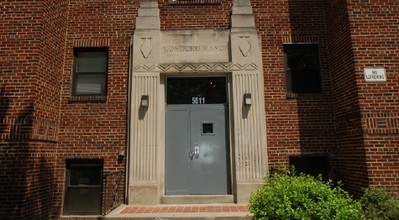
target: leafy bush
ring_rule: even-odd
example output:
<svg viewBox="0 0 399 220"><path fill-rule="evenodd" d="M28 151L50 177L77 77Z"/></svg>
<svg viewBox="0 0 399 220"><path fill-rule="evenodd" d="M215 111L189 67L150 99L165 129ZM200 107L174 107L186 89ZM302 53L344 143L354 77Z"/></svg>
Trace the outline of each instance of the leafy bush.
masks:
<svg viewBox="0 0 399 220"><path fill-rule="evenodd" d="M383 189L374 187L371 187L366 189L364 194L360 200L365 214L368 219L377 220L399 220L399 201L392 196Z"/></svg>
<svg viewBox="0 0 399 220"><path fill-rule="evenodd" d="M286 173L279 173L265 178L265 185L256 191L250 198L250 211L256 219L265 220L328 220L332 219L341 220L356 220L365 219L359 202L353 200L348 193L343 190L338 186L334 188L331 187L331 182L324 183L321 179L302 174L300 175L290 175Z"/></svg>

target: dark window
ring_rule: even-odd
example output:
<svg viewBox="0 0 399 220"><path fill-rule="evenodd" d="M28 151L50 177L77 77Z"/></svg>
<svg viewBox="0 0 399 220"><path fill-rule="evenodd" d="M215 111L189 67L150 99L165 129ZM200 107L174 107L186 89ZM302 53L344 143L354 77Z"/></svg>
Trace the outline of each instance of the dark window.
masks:
<svg viewBox="0 0 399 220"><path fill-rule="evenodd" d="M66 215L97 215L101 214L102 188L102 178L103 160L67 160L66 165L66 180L65 189L64 206L63 213Z"/></svg>
<svg viewBox="0 0 399 220"><path fill-rule="evenodd" d="M211 104L223 104L227 102L226 83L226 77L184 77L180 78L167 78L167 104L192 104L196 105Z"/></svg>
<svg viewBox="0 0 399 220"><path fill-rule="evenodd" d="M221 0L168 0L168 3L171 5L191 5L208 4L220 4L221 2Z"/></svg>
<svg viewBox="0 0 399 220"><path fill-rule="evenodd" d="M213 134L213 123L203 123L202 126L203 127L202 130L203 130L202 133L205 134Z"/></svg>
<svg viewBox="0 0 399 220"><path fill-rule="evenodd" d="M83 96L106 95L107 89L107 74L108 52L108 48L78 48L74 50L74 55L73 88L72 94L75 96Z"/></svg>
<svg viewBox="0 0 399 220"><path fill-rule="evenodd" d="M318 46L317 44L284 44L285 62L286 70L287 92L292 93L321 93L322 91L320 72L320 68Z"/></svg>
<svg viewBox="0 0 399 220"><path fill-rule="evenodd" d="M84 164L78 164L80 165L70 166L69 169L70 173L70 177L69 186L100 186L101 184L101 168L100 166L96 166Z"/></svg>
<svg viewBox="0 0 399 220"><path fill-rule="evenodd" d="M308 174L314 176L322 175L323 179L328 179L329 175L330 159L328 155L301 155L297 156L290 156L289 158L289 162L290 166L294 166L296 171L300 173Z"/></svg>

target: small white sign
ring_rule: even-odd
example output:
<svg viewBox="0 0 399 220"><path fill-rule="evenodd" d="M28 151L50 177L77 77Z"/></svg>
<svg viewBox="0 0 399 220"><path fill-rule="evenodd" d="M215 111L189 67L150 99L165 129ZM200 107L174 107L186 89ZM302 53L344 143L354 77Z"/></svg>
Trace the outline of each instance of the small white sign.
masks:
<svg viewBox="0 0 399 220"><path fill-rule="evenodd" d="M386 82L386 72L384 68L378 67L374 67L376 68L366 68L364 69L364 73L365 81L368 82Z"/></svg>

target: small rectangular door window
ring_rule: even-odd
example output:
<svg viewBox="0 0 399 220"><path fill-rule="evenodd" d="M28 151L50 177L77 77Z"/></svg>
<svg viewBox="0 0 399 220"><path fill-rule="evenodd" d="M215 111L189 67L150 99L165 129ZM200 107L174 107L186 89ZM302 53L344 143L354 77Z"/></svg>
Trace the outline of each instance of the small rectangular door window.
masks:
<svg viewBox="0 0 399 220"><path fill-rule="evenodd" d="M213 124L214 123L203 123L202 126L202 134L209 135L214 133Z"/></svg>

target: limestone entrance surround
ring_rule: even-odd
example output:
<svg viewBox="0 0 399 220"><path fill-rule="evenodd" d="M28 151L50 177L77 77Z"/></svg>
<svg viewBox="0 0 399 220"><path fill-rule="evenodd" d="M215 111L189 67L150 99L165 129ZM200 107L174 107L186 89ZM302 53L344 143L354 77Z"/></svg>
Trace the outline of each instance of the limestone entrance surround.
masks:
<svg viewBox="0 0 399 220"><path fill-rule="evenodd" d="M129 84L128 154L127 161L127 198L128 204L159 204L163 201L165 172L165 76L226 76L229 82L229 109L230 115L229 124L231 179L232 195L236 203L247 204L251 192L263 184L263 178L268 172L264 94L264 86L260 39L256 31L252 8L249 0L234 0L233 4L230 30L203 30L161 31L158 4L155 0L141 1L136 22L136 28L131 43L131 50ZM243 98L245 94L251 94L252 105L245 105ZM142 96L148 97L148 107L140 106Z"/></svg>

